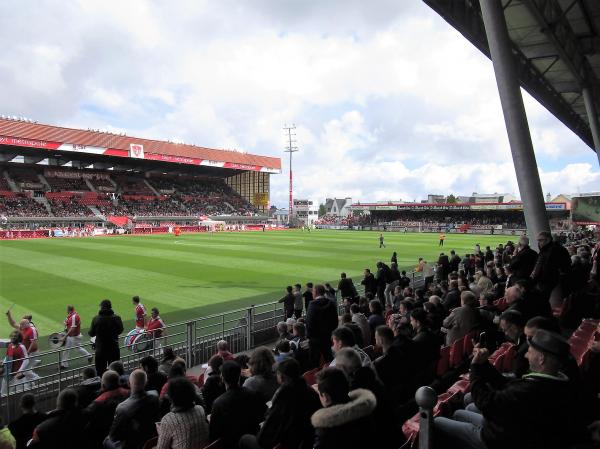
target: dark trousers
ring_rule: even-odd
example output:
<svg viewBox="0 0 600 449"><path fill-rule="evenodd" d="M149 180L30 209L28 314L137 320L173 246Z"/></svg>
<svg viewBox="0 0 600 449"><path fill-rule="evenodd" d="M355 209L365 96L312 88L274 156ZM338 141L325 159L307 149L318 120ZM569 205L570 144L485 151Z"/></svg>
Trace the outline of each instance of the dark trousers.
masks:
<svg viewBox="0 0 600 449"><path fill-rule="evenodd" d="M331 349L331 344L330 339L322 339L324 340L311 339L310 341L311 365L318 368L321 364L322 358L326 363L330 363L333 359L333 355Z"/></svg>
<svg viewBox="0 0 600 449"><path fill-rule="evenodd" d="M286 319L287 319L292 317L294 313L294 309L289 309L285 310L285 315Z"/></svg>
<svg viewBox="0 0 600 449"><path fill-rule="evenodd" d="M301 317L302 315L302 309L294 309L294 317L297 319Z"/></svg>
<svg viewBox="0 0 600 449"><path fill-rule="evenodd" d="M120 352L118 347L114 348L107 348L97 349L95 355L95 364L97 375L101 377L103 373L107 370L107 366L111 363L120 359Z"/></svg>

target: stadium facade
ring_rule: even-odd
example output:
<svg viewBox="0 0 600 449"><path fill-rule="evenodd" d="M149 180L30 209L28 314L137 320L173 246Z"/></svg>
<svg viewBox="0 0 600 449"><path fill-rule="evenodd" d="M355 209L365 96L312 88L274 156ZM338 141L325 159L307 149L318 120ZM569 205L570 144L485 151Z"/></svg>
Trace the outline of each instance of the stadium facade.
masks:
<svg viewBox="0 0 600 449"><path fill-rule="evenodd" d="M61 218L82 222L105 221L110 216L126 216L133 219L167 219L176 222L199 216L225 216L238 222L255 222L266 218L270 200L270 175L281 173L281 160L277 158L165 141L154 140L95 130L83 130L40 124L23 119L11 119L1 118L0 123L0 215L8 222L59 222Z"/></svg>

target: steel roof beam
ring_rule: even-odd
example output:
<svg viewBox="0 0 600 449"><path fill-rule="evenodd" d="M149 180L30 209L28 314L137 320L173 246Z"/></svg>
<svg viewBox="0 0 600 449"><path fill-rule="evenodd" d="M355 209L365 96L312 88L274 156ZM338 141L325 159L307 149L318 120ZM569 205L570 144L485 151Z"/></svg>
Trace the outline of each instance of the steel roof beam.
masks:
<svg viewBox="0 0 600 449"><path fill-rule="evenodd" d="M513 50L517 63L517 69L519 73L519 79L523 87L537 100L585 142L590 148L594 149L592 136L587 122L576 112L571 104L555 89L553 85L532 63L515 44ZM477 48L489 58L490 54L478 0L422 0L473 44Z"/></svg>

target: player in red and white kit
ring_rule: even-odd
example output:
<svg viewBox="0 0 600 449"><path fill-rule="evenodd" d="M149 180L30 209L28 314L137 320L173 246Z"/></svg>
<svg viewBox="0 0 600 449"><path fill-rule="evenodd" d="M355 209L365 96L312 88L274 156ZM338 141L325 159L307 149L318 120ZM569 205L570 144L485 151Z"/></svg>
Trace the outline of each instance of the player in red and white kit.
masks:
<svg viewBox="0 0 600 449"><path fill-rule="evenodd" d="M3 369L9 371L9 385L6 384L6 374L2 375L3 381L0 390L0 395L6 395L8 386L23 385L24 390L30 388L29 382L40 378L36 374L29 370L30 364L29 356L26 348L23 342L21 333L18 331L13 331L10 335L10 342L7 348L6 356L3 362Z"/></svg>
<svg viewBox="0 0 600 449"><path fill-rule="evenodd" d="M141 304L139 296L135 296L132 298L132 302L135 308L135 312L136 330L144 330L145 326L146 316L146 310L145 305Z"/></svg>
<svg viewBox="0 0 600 449"><path fill-rule="evenodd" d="M13 319L10 310L6 312L6 314L10 325L21 334L23 344L27 351L29 359L28 370L29 368L28 376L36 378L40 377L32 371L42 361L36 358L38 355L38 335L37 330L31 321L32 316L25 316L20 320L18 325Z"/></svg>
<svg viewBox="0 0 600 449"><path fill-rule="evenodd" d="M75 310L73 305L67 305L67 316L64 322L66 335L64 349L60 354L60 362L62 368L68 368L69 355L72 349L87 357L88 364L92 362L92 356L86 349L81 346L81 323L79 314Z"/></svg>
<svg viewBox="0 0 600 449"><path fill-rule="evenodd" d="M165 324L159 315L159 310L155 307L151 309L151 317L147 324L146 329L147 332L152 334L153 337L156 342L156 348L162 348L163 337L165 337L166 330L165 329Z"/></svg>

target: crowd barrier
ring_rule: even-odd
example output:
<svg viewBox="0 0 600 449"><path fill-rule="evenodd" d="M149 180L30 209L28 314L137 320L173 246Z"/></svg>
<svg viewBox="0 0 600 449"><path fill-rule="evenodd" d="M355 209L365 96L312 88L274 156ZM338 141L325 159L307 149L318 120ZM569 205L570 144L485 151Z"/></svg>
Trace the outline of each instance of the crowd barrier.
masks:
<svg viewBox="0 0 600 449"><path fill-rule="evenodd" d="M228 341L231 352L236 353L247 351L273 341L277 338L276 324L285 319L283 304L278 301L188 320L168 325L165 329L165 336L161 338L148 338L147 348L133 352L125 343L126 330L120 337L120 358L127 371L136 368L143 357L151 355L160 360L163 347L170 346L177 355L183 357L189 367L206 363L216 351L216 343L220 340ZM89 365L86 356L76 355L73 349L70 354L69 364L78 365L72 368L62 368L61 363L61 349L40 352L35 358L42 361L34 370L40 377L28 384L26 380L17 384L10 384L9 369L5 370L1 381L10 385L0 397L0 408L5 422L9 422L11 418L19 415L19 401L24 392L35 394L38 411L49 411L56 407L56 399L61 390L81 383L83 370ZM421 273L413 272L409 274L413 288L421 287L424 281ZM363 285L355 284L358 294L364 294ZM341 299L338 303L339 314L343 314L343 305ZM83 345L93 354L90 342Z"/></svg>

